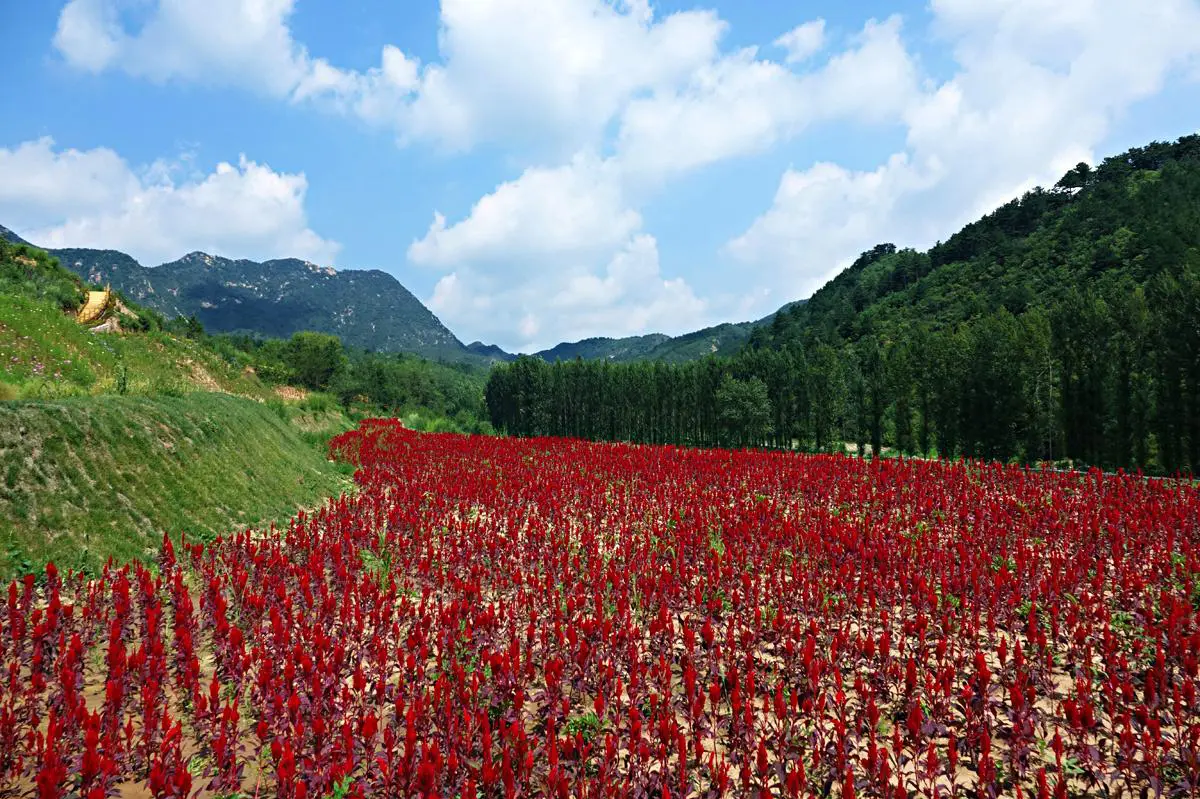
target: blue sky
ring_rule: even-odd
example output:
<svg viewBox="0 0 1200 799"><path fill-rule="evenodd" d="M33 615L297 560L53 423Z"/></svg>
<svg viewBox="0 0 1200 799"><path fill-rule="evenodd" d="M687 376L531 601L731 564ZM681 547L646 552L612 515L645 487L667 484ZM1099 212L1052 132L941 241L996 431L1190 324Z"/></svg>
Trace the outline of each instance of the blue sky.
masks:
<svg viewBox="0 0 1200 799"><path fill-rule="evenodd" d="M1080 160L1093 161L1131 146L1197 131L1200 117L1200 0L987 0L650 3L640 0L74 0L6 4L0 87L0 223L45 246L109 246L153 266L197 249L236 258L302 257L341 268L381 268L395 275L466 341L477 339L525 350L591 335L680 332L721 321L755 318L810 293L862 250L882 241L923 248L1032 185L1050 183Z"/></svg>

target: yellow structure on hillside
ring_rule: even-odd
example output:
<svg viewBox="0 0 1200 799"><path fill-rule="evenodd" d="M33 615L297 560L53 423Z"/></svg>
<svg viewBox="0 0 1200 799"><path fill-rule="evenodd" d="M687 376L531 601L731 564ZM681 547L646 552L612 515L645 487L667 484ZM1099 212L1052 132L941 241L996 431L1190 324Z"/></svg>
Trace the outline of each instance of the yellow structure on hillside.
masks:
<svg viewBox="0 0 1200 799"><path fill-rule="evenodd" d="M90 324L100 319L109 308L112 302L113 297L110 286L106 286L103 291L89 291L87 301L77 314L77 321L81 324Z"/></svg>

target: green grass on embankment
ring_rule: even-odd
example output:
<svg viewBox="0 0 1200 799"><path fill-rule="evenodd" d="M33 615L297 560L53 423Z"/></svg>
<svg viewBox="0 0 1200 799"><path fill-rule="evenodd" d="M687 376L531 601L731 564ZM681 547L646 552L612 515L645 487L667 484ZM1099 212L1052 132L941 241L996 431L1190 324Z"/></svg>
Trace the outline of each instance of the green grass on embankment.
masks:
<svg viewBox="0 0 1200 799"><path fill-rule="evenodd" d="M340 412L308 412L276 400L264 402L226 395L195 392L177 396L95 396L46 401L0 401L0 579L37 569L51 559L61 568L94 569L111 556L121 561L154 555L164 530L176 538L181 531L194 539L287 520L301 507L313 507L351 487L347 467L327 461L323 442L351 425Z"/></svg>
<svg viewBox="0 0 1200 799"><path fill-rule="evenodd" d="M45 300L0 293L0 399L57 399L65 397L116 393L141 394L181 394L197 391L219 391L253 397L269 397L272 391L252 375L239 371L202 343L161 331L95 335ZM125 386L119 386L122 374Z"/></svg>

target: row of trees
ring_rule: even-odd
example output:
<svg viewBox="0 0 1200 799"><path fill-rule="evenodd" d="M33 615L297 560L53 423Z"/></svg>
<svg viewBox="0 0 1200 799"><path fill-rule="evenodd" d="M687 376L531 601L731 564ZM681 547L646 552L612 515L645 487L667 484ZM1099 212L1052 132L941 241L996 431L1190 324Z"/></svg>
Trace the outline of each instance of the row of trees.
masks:
<svg viewBox="0 0 1200 799"><path fill-rule="evenodd" d="M1061 460L1163 472L1200 470L1200 275L1190 274L1186 281L1160 280L1148 291L1136 288L1107 297L1078 291L1052 313L1037 307L1017 316L1003 309L947 330L917 329L890 342L869 335L840 348L822 342L747 349L736 357L677 364L651 363L617 364L580 360L550 364L529 356L494 370L484 393L493 425L510 433L707 446L767 446L824 451L851 443L878 456L885 447L910 455L963 456L1030 461Z"/></svg>
<svg viewBox="0 0 1200 799"><path fill-rule="evenodd" d="M1028 461L1061 460L1158 472L1200 471L1200 136L1192 135L1173 143L1155 143L1106 160L1096 169L1080 164L1051 189L1030 191L924 253L884 244L873 248L803 304L781 312L755 331L745 349L734 357L681 364L572 362L548 364L528 357L493 371L484 396L496 428L520 435L562 435L690 445L756 445L823 450L856 443L856 449Z"/></svg>
<svg viewBox="0 0 1200 799"><path fill-rule="evenodd" d="M212 336L208 341L232 363L253 368L260 378L267 383L292 385L313 391L331 394L342 404L366 406L373 412L395 415L416 412L447 420L453 428L466 432L490 432L483 405L484 373L479 368L464 364L445 364L406 354L370 352L345 346L338 336L314 332L299 332L286 339L263 339L241 335Z"/></svg>

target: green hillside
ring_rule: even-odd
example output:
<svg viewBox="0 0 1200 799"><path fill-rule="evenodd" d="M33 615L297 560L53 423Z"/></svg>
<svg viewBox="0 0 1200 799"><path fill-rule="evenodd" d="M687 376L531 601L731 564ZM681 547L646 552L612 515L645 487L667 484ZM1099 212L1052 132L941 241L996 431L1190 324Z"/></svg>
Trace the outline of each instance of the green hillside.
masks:
<svg viewBox="0 0 1200 799"><path fill-rule="evenodd" d="M192 391L220 391L264 399L271 391L257 378L238 369L199 342L159 330L131 335L92 334L68 315L57 313L46 302L0 293L0 351L7 354L0 375L0 397L51 398L116 392L123 372L127 393L184 393Z"/></svg>
<svg viewBox="0 0 1200 799"><path fill-rule="evenodd" d="M977 457L1028 462L1048 460L1167 473L1200 469L1200 234L1200 135L1168 143L1156 142L1107 159L1095 168L1080 164L1049 189L1034 189L923 252L881 243L802 304L793 304L750 332L746 346L733 357L649 368L611 364L605 370L522 359L494 371L486 393L493 424L512 433L537 435L571 433L594 437L705 444L758 444L821 450L846 446L858 452Z"/></svg>
<svg viewBox="0 0 1200 799"><path fill-rule="evenodd" d="M88 287L43 250L0 240L0 353L5 353L0 368L0 399L27 398L55 398L118 392L119 387L127 393L184 393L192 391L220 391L258 398L270 396L270 389L196 338L190 338L180 323L167 330L161 316L124 302L111 314L124 329L123 333L93 333L76 322L72 313L79 305Z"/></svg>
<svg viewBox="0 0 1200 799"><path fill-rule="evenodd" d="M410 427L481 430L483 374L469 365L440 365L411 356L375 354L347 349L336 336L303 332L286 341L209 336L193 317L170 320L114 294L108 301L100 333L78 322L75 313L91 289L44 251L0 237L0 514L0 580L52 561L63 567L92 569L110 557L125 561L155 550L163 534L205 537L291 518L299 507L317 505L350 485L342 469L325 458L325 443L360 415L403 414Z"/></svg>
<svg viewBox="0 0 1200 799"><path fill-rule="evenodd" d="M76 322L73 313L89 287L45 252L26 245L14 245L0 237L0 352L7 353L0 363L0 399L43 399L115 393L180 395L194 391L222 392L262 400L282 394L295 398L311 391L332 393L332 402L357 412L416 416L444 428L482 431L484 367L467 363L440 363L402 353L378 353L347 346L337 336L304 331L285 340L242 335L210 335L195 317L165 318L157 312L121 298L107 317L121 329L99 334Z"/></svg>
<svg viewBox="0 0 1200 799"><path fill-rule="evenodd" d="M52 560L62 567L93 568L110 556L123 561L154 551L164 532L201 538L290 518L298 507L316 505L348 488L347 476L323 455L323 440L349 426L339 414L312 414L277 403L265 404L229 396L196 392L180 397L86 397L47 402L0 402L0 577L5 578Z"/></svg>

